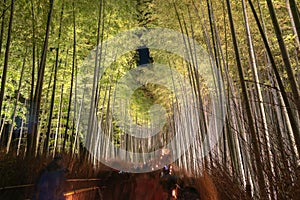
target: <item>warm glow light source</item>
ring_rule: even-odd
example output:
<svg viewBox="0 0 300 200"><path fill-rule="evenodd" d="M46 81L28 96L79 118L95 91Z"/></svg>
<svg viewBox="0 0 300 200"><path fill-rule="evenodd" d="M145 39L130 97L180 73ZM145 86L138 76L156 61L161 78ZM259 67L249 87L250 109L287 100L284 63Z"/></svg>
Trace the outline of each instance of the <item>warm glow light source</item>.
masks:
<svg viewBox="0 0 300 200"><path fill-rule="evenodd" d="M176 189L173 189L172 192L172 198L173 196L176 200L177 198Z"/></svg>
<svg viewBox="0 0 300 200"><path fill-rule="evenodd" d="M169 170L169 174L171 175L173 171L173 169L172 165L170 165Z"/></svg>

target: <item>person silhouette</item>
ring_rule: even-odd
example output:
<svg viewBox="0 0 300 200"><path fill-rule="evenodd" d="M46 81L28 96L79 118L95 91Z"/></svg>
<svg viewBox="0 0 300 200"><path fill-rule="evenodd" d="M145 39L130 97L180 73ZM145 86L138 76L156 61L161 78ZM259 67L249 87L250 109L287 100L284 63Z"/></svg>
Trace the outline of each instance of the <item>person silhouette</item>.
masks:
<svg viewBox="0 0 300 200"><path fill-rule="evenodd" d="M36 186L36 192L33 198L33 200L64 200L65 198L63 192L64 192L65 178L65 174L67 171L63 166L63 161L61 155L58 155L54 157L54 158L41 172L37 181Z"/></svg>

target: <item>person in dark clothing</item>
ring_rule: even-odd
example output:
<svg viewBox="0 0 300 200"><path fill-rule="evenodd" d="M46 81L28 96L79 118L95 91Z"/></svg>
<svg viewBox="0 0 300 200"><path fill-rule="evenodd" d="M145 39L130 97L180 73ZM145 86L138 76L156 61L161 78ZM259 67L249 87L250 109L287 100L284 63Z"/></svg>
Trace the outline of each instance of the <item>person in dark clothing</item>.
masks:
<svg viewBox="0 0 300 200"><path fill-rule="evenodd" d="M182 182L178 177L174 175L172 170L172 166L171 164L163 167L161 174L160 180L160 184L161 184L163 188L169 195L168 199L174 199L172 198L176 196L176 194L174 194L174 191L177 191L177 188L179 188L182 186Z"/></svg>
<svg viewBox="0 0 300 200"><path fill-rule="evenodd" d="M168 194L169 195L168 200L174 199L181 200L201 200L200 195L198 191L193 187L187 186L185 186L183 181L178 177L174 175L172 165L168 165L163 167L160 180L160 182L163 188Z"/></svg>
<svg viewBox="0 0 300 200"><path fill-rule="evenodd" d="M200 200L200 195L199 193L195 188L191 187L185 187L178 192L178 198L176 199L181 200L187 200L185 199L192 200Z"/></svg>
<svg viewBox="0 0 300 200"><path fill-rule="evenodd" d="M36 184L36 192L33 198L33 200L64 200L65 198L63 192L64 192L65 178L65 174L67 171L63 166L63 162L62 157L59 155L52 160L40 174L40 175Z"/></svg>

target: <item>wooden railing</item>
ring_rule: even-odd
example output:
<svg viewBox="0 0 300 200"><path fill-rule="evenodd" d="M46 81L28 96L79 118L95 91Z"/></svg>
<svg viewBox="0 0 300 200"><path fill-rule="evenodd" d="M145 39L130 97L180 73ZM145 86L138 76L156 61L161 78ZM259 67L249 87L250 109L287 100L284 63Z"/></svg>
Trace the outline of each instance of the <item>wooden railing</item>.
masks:
<svg viewBox="0 0 300 200"><path fill-rule="evenodd" d="M66 198L66 200L74 200L79 199L77 200L85 199L89 200L90 199L96 199L103 200L103 196L100 188L98 187L92 187L88 188L85 188L79 189L72 191L71 191L64 193L64 195Z"/></svg>
<svg viewBox="0 0 300 200"><path fill-rule="evenodd" d="M64 194L67 200L74 200L79 199L77 200L85 199L89 200L90 199L98 199L102 200L103 198L102 192L100 187L96 183L95 186L90 187L78 188L74 189L70 189L66 192ZM1 198L1 193L9 193L5 196L10 196L9 192L10 193L14 193L17 190L29 190L33 191L34 190L30 188L35 186L33 185L35 184L21 184L23 185L5 186L0 187L0 200ZM72 184L78 183L89 182L94 182L101 181L101 179L96 178L93 178L89 179L68 179L65 181L71 185L68 186L72 186L71 188L75 185ZM29 197L25 197L25 199L27 198Z"/></svg>

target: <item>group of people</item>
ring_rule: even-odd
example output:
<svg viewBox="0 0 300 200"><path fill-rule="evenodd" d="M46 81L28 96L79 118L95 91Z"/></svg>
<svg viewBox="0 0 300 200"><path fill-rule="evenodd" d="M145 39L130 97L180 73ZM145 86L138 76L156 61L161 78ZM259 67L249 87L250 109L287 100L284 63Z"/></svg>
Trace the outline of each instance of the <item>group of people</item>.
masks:
<svg viewBox="0 0 300 200"><path fill-rule="evenodd" d="M194 188L189 186L185 186L184 182L177 176L173 174L173 169L172 164L164 166L164 167L162 171L161 176L160 182L162 185L165 191L167 191L169 195L168 194L170 200L174 199L175 200L200 200L200 195L198 191Z"/></svg>
<svg viewBox="0 0 300 200"><path fill-rule="evenodd" d="M165 199L172 200L176 200L174 199L182 200L186 199L191 200L200 200L200 196L197 190L192 187L185 186L183 181L179 177L174 174L173 170L173 166L170 164L164 166L160 174L159 181L155 178L149 179L149 177L137 176L135 180L136 184L134 184L136 188L132 188L134 193L130 196L136 196L139 192L144 194L143 188L146 187L146 189L153 188L156 184L161 190L161 194L167 194ZM35 193L32 200L64 200L65 198L64 194L65 186L65 175L67 171L64 167L63 160L61 155L57 155L40 173L36 182L35 189ZM153 179L153 181L148 181Z"/></svg>

